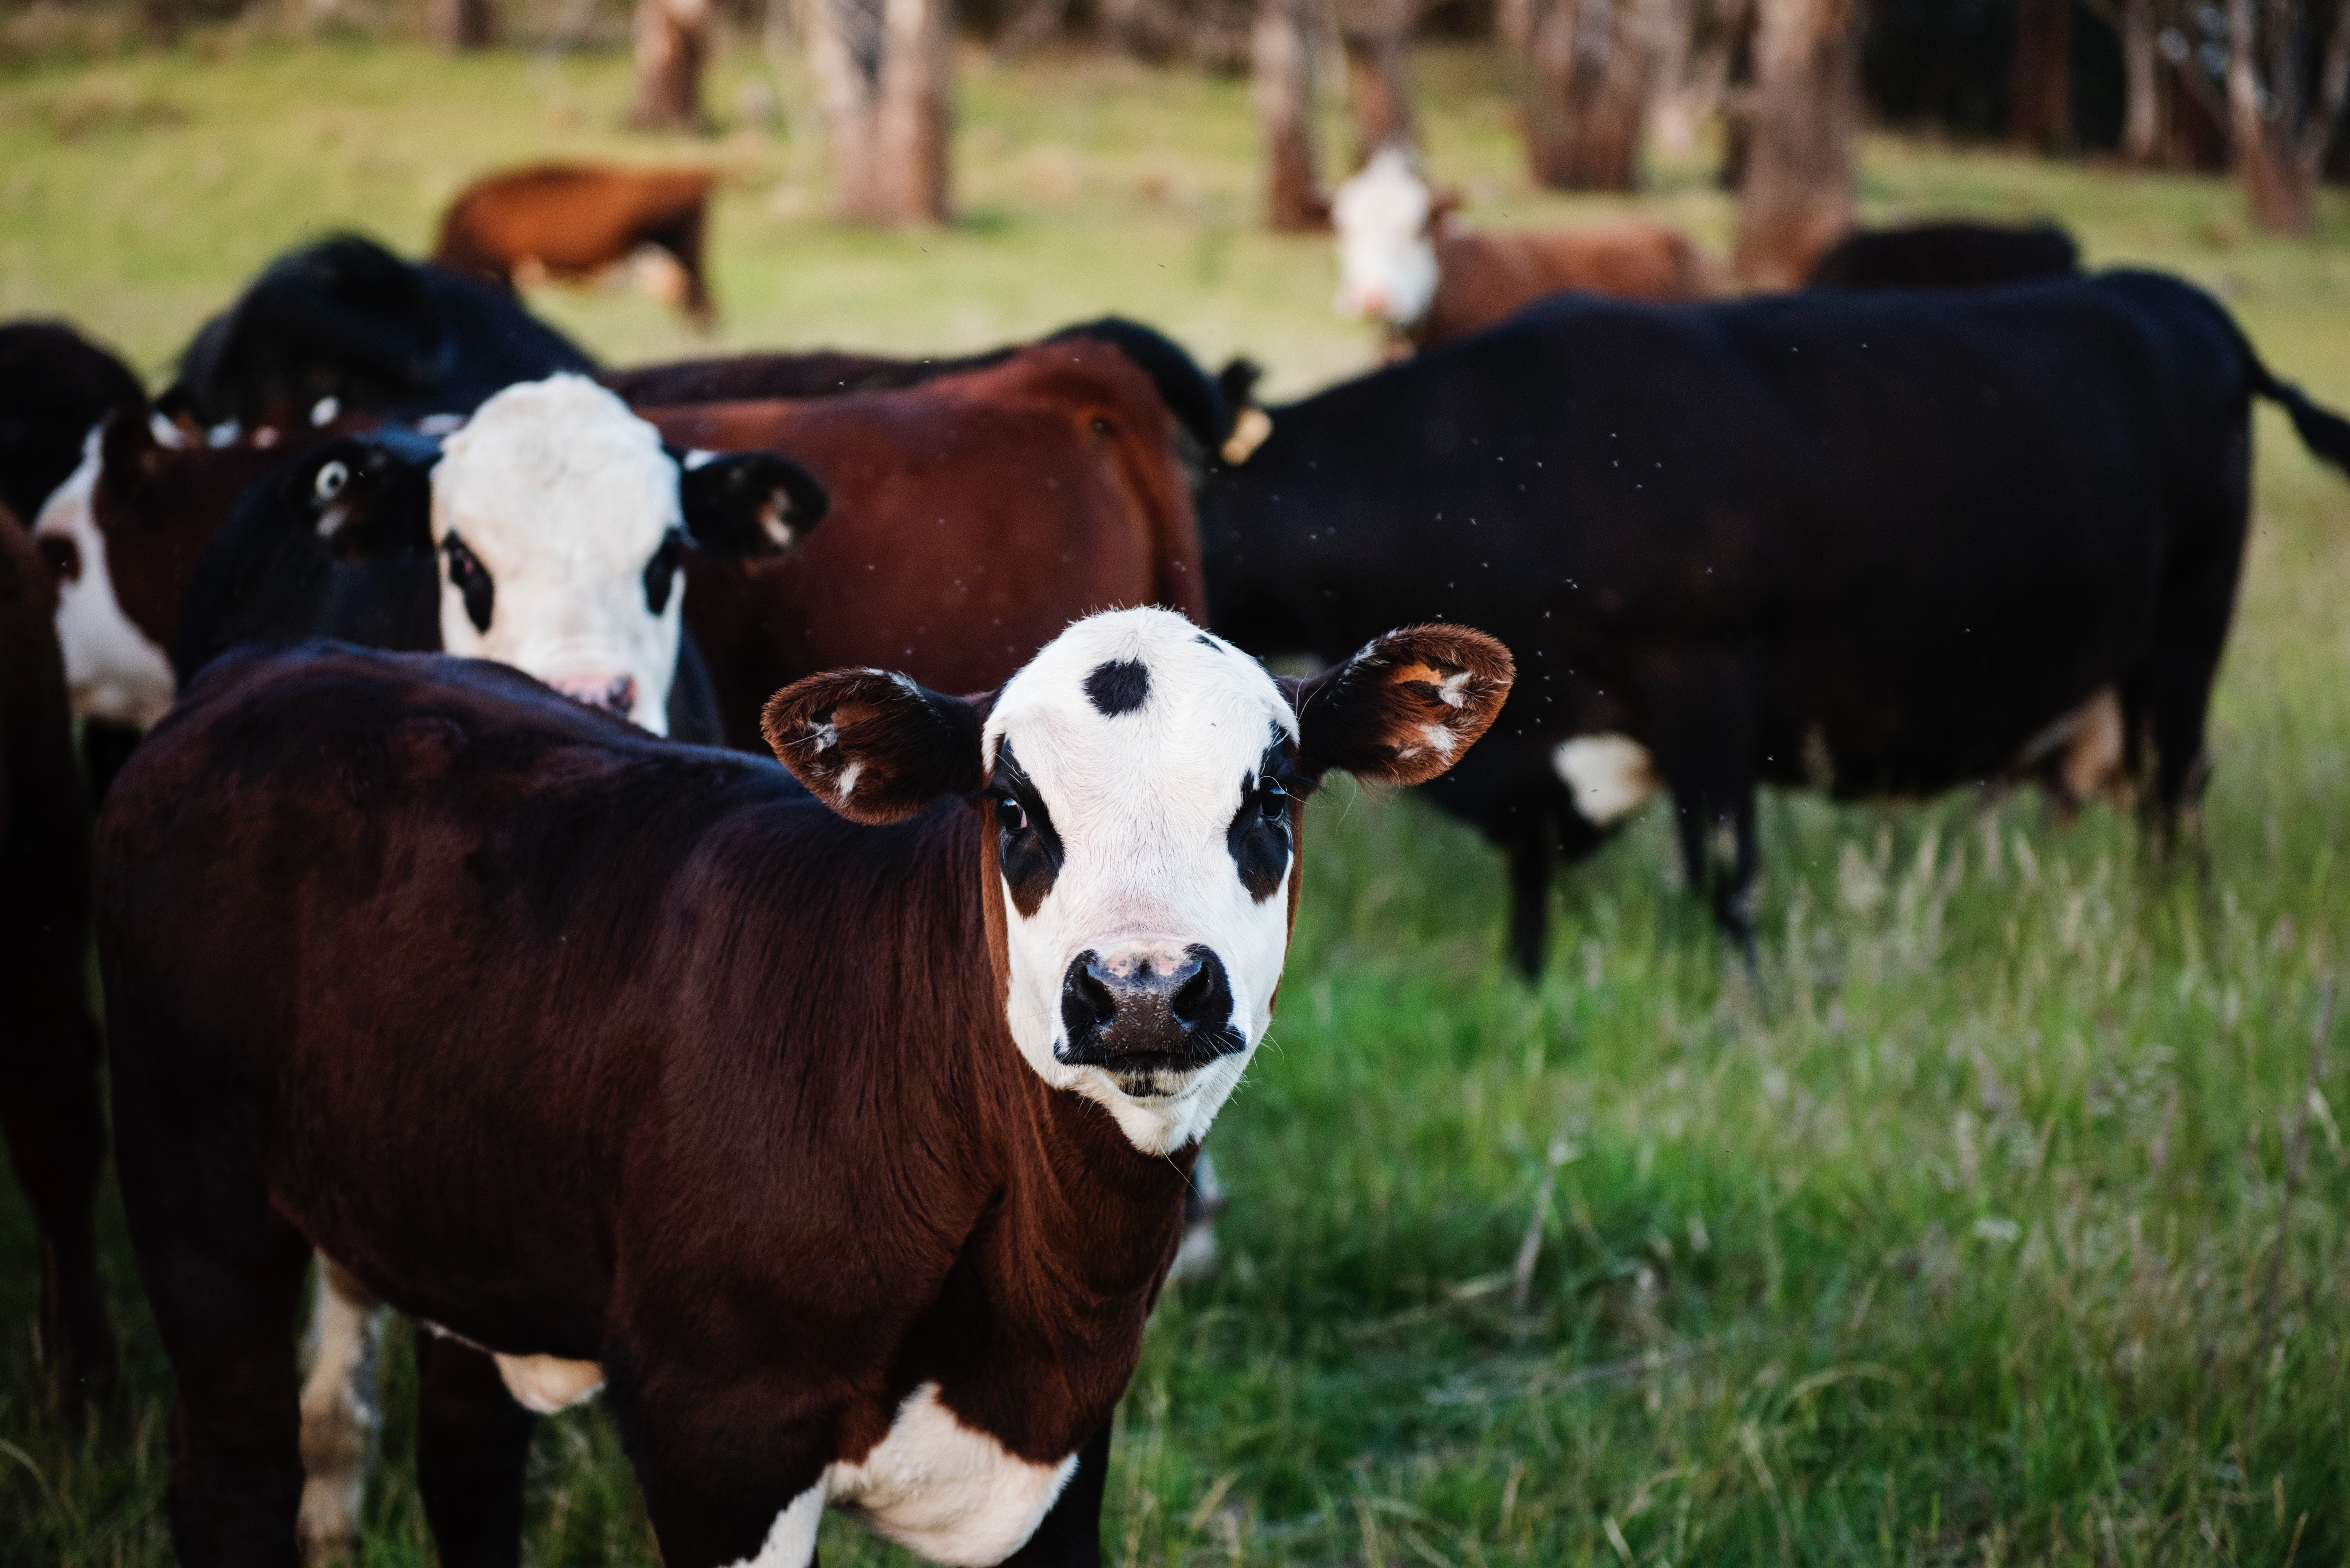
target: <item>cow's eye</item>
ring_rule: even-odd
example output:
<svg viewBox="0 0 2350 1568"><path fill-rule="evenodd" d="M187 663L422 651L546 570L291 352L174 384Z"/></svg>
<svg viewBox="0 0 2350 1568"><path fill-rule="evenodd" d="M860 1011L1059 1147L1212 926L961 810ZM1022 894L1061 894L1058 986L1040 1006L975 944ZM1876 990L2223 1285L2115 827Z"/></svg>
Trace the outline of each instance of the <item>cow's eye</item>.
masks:
<svg viewBox="0 0 2350 1568"><path fill-rule="evenodd" d="M492 577L462 538L453 533L445 537L442 549L447 559L450 582L460 591L469 618L484 636L490 628L494 607L494 587Z"/></svg>
<svg viewBox="0 0 2350 1568"><path fill-rule="evenodd" d="M1262 817L1269 821L1284 818L1287 813L1290 796L1279 780L1268 777L1262 780L1257 786L1256 798L1257 808Z"/></svg>
<svg viewBox="0 0 2350 1568"><path fill-rule="evenodd" d="M1017 800L1008 795L998 795L996 802L996 819L1000 831L1007 834L1019 833L1028 826L1025 811Z"/></svg>
<svg viewBox="0 0 2350 1568"><path fill-rule="evenodd" d="M349 478L349 472L346 464L339 461L329 461L317 471L315 481L315 493L320 501L330 501L343 490Z"/></svg>
<svg viewBox="0 0 2350 1568"><path fill-rule="evenodd" d="M650 613L660 616L666 609L682 557L684 544L683 535L680 530L671 529L654 554L644 573L644 580L647 600Z"/></svg>

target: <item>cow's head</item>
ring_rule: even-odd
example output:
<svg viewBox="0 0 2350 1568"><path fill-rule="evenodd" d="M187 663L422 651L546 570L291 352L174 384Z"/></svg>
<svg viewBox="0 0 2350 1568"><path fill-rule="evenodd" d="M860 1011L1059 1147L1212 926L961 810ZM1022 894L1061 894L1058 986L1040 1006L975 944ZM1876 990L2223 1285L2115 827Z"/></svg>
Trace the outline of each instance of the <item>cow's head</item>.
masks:
<svg viewBox="0 0 2350 1568"><path fill-rule="evenodd" d="M162 452L142 410L120 411L88 436L82 462L47 499L34 525L35 545L57 584L57 628L74 713L146 728L170 706L176 691L166 649L168 630L144 625L129 611L118 586L109 529L101 524L101 491L110 485L116 492L145 493Z"/></svg>
<svg viewBox="0 0 2350 1568"><path fill-rule="evenodd" d="M668 697L678 658L683 585L680 566L688 545L746 556L776 555L824 515L827 493L802 467L768 452L743 452L681 462L663 449L659 433L607 389L568 374L509 388L491 399L444 445L431 482L431 540L442 570L441 630L447 652L507 662L585 702L619 714L655 732L665 732Z"/></svg>
<svg viewBox="0 0 2350 1568"><path fill-rule="evenodd" d="M1461 628L1426 626L1388 634L1335 670L1307 680L1276 681L1253 659L1165 609L1107 612L1074 624L994 694L965 699L930 692L896 675L864 670L809 677L775 695L765 711L766 737L792 773L840 815L865 824L901 820L942 793L963 794L983 815L983 896L1007 1025L1024 1059L1044 1080L1105 1105L1137 1148L1161 1153L1199 1138L1239 1078L1269 1021L1295 909L1304 803L1332 768L1379 782L1417 784L1445 771L1492 723L1513 678L1509 653L1491 638Z"/></svg>
<svg viewBox="0 0 2350 1568"><path fill-rule="evenodd" d="M1421 177L1408 149L1392 143L1378 150L1360 171L1341 184L1331 202L1342 277L1334 306L1342 315L1381 321L1397 329L1409 328L1427 313L1435 294L1440 273L1433 235L1451 207L1451 198L1435 193Z"/></svg>

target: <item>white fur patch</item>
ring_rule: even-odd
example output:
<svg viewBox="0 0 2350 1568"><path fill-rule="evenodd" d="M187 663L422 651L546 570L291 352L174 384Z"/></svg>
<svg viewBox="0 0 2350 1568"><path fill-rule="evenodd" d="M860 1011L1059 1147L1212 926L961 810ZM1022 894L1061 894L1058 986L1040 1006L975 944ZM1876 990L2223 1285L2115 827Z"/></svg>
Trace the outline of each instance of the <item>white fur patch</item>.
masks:
<svg viewBox="0 0 2350 1568"><path fill-rule="evenodd" d="M502 1379L516 1403L539 1415L552 1415L590 1397L603 1386L605 1379L601 1366L592 1362L570 1360L546 1355L493 1355Z"/></svg>
<svg viewBox="0 0 2350 1568"><path fill-rule="evenodd" d="M1438 286L1439 268L1430 226L1433 198L1405 150L1390 145L1377 151L1361 171L1341 184L1332 200L1332 217L1337 238L1341 279L1334 307L1344 316L1383 320L1399 328L1409 327L1427 313Z"/></svg>
<svg viewBox="0 0 2350 1568"><path fill-rule="evenodd" d="M83 462L47 500L35 524L35 536L70 540L79 559L79 575L57 585L57 625L72 709L77 716L99 718L145 728L156 722L173 701L176 689L169 657L124 613L111 580L106 542L95 515L94 502L101 469L100 433L94 430L87 439Z"/></svg>
<svg viewBox="0 0 2350 1568"><path fill-rule="evenodd" d="M1241 1076L1267 1024L1287 940L1286 877L1269 898L1255 899L1242 883L1227 838L1244 788L1276 731L1295 738L1297 721L1274 680L1255 662L1200 640L1197 628L1174 612L1148 608L1100 614L1071 626L1004 686L987 720L983 744L991 767L1005 740L1041 795L1065 850L1062 867L1033 918L1023 916L1004 888L1010 971L1007 1023L1025 1059L1045 1081L1103 1104L1138 1149L1158 1155L1201 1137ZM1187 1075L1159 1075L1147 1094L1130 1095L1102 1067L1064 1065L1055 1049L1066 1041L1060 1011L1063 979L1076 955L1090 950L1110 963L1144 954L1178 956L1194 943L1210 949L1223 964L1234 1000L1230 1023L1247 1047ZM1107 662L1132 660L1147 667L1149 693L1139 708L1108 716L1097 708L1084 688L1088 674Z"/></svg>
<svg viewBox="0 0 2350 1568"><path fill-rule="evenodd" d="M733 1568L806 1568L815 1559L819 1524L827 1497L822 1482L801 1493L777 1516L757 1556L738 1561Z"/></svg>
<svg viewBox="0 0 2350 1568"><path fill-rule="evenodd" d="M307 1476L297 1518L297 1532L315 1555L341 1550L357 1541L367 1463L380 1416L376 1386L376 1345L382 1308L366 1291L321 1254L309 1340L311 1365L300 1397L300 1450Z"/></svg>
<svg viewBox="0 0 2350 1568"><path fill-rule="evenodd" d="M1660 788L1651 754L1644 746L1624 735L1609 733L1575 737L1554 750L1554 769L1574 793L1576 810L1594 826L1607 826L1635 811Z"/></svg>
<svg viewBox="0 0 2350 1568"><path fill-rule="evenodd" d="M676 579L658 617L650 609L643 574L671 529L681 525L677 465L663 452L658 431L612 394L582 377L567 374L508 388L484 403L462 430L449 437L432 475L432 533L436 548L453 532L481 562L494 586L489 630L476 628L442 559L441 628L447 651L505 662L562 690L597 694L626 677L635 683L627 717L654 733L666 733L668 701L678 659L684 584Z"/></svg>
<svg viewBox="0 0 2350 1568"><path fill-rule="evenodd" d="M1050 1466L1011 1456L994 1438L963 1426L940 1400L938 1385L926 1382L906 1399L884 1439L858 1464L836 1463L827 1469L822 1490L835 1505L859 1515L882 1535L938 1563L977 1565L999 1563L1027 1542L1077 1467L1076 1454Z"/></svg>

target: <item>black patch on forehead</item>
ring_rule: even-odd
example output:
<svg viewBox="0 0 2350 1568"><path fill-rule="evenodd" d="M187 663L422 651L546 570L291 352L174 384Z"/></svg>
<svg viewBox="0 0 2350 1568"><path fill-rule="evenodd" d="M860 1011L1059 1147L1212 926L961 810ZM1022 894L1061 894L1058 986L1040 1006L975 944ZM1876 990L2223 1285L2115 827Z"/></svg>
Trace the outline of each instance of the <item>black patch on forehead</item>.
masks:
<svg viewBox="0 0 2350 1568"><path fill-rule="evenodd" d="M1055 883L1065 858L1065 848L1039 792L1019 765L1008 737L1000 742L989 789L991 820L997 830L999 866L1015 908L1024 919L1033 918Z"/></svg>
<svg viewBox="0 0 2350 1568"><path fill-rule="evenodd" d="M1292 856L1293 811L1314 788L1297 771L1294 745L1278 724L1256 767L1243 775L1240 805L1227 831L1227 845L1243 886L1255 902L1263 902L1279 889Z"/></svg>
<svg viewBox="0 0 2350 1568"><path fill-rule="evenodd" d="M1149 694L1150 678L1147 666L1139 660L1108 660L1097 666L1087 676L1084 688L1091 702L1104 716L1115 716L1134 711L1143 705Z"/></svg>

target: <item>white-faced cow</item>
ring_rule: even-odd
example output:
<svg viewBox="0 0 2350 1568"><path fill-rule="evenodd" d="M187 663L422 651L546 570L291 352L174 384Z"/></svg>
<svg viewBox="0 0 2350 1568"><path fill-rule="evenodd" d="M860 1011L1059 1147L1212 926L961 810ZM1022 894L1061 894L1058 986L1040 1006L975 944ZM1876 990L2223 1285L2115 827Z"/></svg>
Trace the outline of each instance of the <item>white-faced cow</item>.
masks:
<svg viewBox="0 0 2350 1568"><path fill-rule="evenodd" d="M689 549L749 556L779 556L825 514L826 493L795 463L764 452L704 459L665 450L657 431L594 383L568 375L510 388L490 399L463 428L439 443L396 428L326 442L285 463L248 492L210 547L190 591L173 662L182 681L231 647L323 636L414 652L441 649L503 661L657 732L715 740L716 721L691 644L681 639L682 568Z"/></svg>
<svg viewBox="0 0 2350 1568"><path fill-rule="evenodd" d="M1196 1143L1243 1075L1269 1022L1297 894L1305 798L1328 769L1409 784L1460 757L1501 708L1512 663L1492 639L1452 626L1392 632L1322 677L1286 683L1172 612L1138 608L1078 622L994 694L956 699L871 670L808 677L775 697L767 733L807 793L753 758L656 742L491 664L324 647L221 660L133 756L99 828L99 907L127 1208L161 1335L179 1379L171 1524L185 1562L287 1563L305 1481L291 1339L310 1252L331 1259L328 1296L384 1300L425 1322L418 1477L443 1562L515 1562L530 1410L608 1389L669 1568L806 1565L828 1504L939 1562L1095 1563L1111 1419L1176 1243Z"/></svg>
<svg viewBox="0 0 2350 1568"><path fill-rule="evenodd" d="M1484 328L1552 292L1576 290L1644 301L1689 299L1706 293L1706 264L1687 236L1667 224L1645 219L1619 219L1549 230L1490 233L1471 229L1457 213L1455 198L1434 192L1421 175L1409 149L1392 144L1381 148L1335 194L1331 207L1342 273L1336 305L1340 313L1383 324L1397 352L1442 342Z"/></svg>

